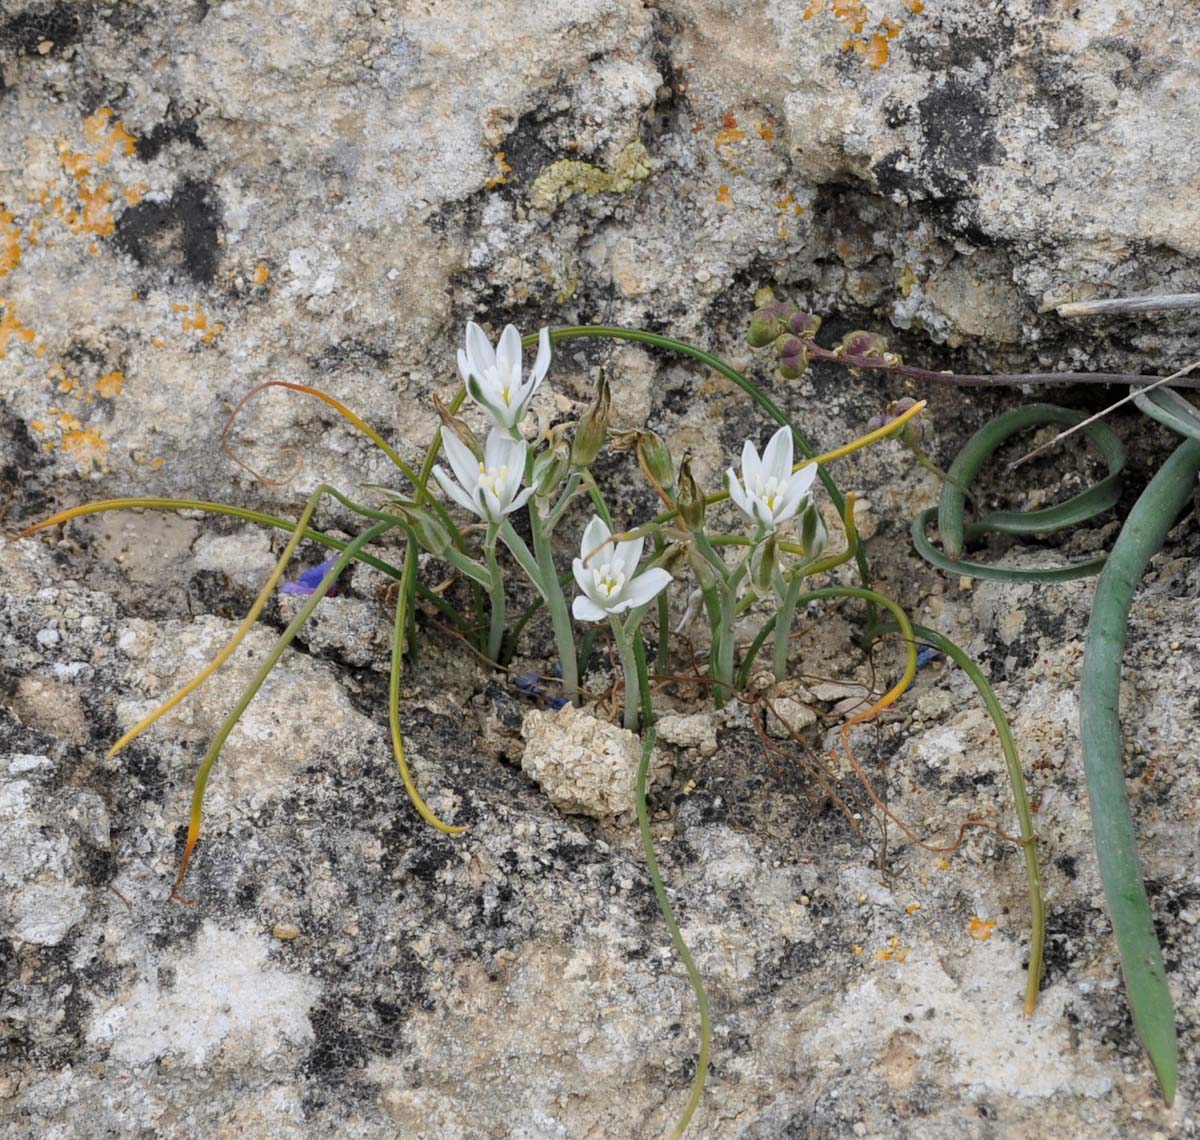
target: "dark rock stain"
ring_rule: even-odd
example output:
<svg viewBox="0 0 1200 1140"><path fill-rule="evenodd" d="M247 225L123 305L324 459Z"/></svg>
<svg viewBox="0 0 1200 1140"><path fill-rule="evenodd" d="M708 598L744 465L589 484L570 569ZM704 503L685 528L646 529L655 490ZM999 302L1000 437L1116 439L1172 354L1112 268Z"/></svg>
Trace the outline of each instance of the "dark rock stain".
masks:
<svg viewBox="0 0 1200 1140"><path fill-rule="evenodd" d="M215 278L218 261L218 237L221 219L220 205L211 186L202 182L190 180L182 183L167 202L144 201L126 210L117 222L115 239L118 246L141 266L164 274L173 280L184 274L195 283L207 285Z"/></svg>

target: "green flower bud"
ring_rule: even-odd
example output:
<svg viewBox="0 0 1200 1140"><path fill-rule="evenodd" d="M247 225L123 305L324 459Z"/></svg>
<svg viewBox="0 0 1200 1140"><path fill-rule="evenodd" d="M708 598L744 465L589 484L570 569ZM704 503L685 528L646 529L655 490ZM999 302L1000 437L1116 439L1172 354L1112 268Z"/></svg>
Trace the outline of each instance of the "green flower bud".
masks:
<svg viewBox="0 0 1200 1140"><path fill-rule="evenodd" d="M780 341L786 342L786 351L781 351L778 361L778 373L784 380L796 380L803 376L809 364L809 352L807 343L793 336L781 337Z"/></svg>
<svg viewBox="0 0 1200 1140"><path fill-rule="evenodd" d="M647 430L637 433L637 453L639 464L650 481L663 490L669 492L674 486L674 467L671 454L666 444L656 433Z"/></svg>
<svg viewBox="0 0 1200 1140"><path fill-rule="evenodd" d="M820 513L815 504L810 502L805 506L799 520L799 540L804 549L805 562L815 562L822 554L828 541L828 533Z"/></svg>
<svg viewBox="0 0 1200 1140"><path fill-rule="evenodd" d="M776 531L772 531L770 535L756 547L751 556L750 567L751 584L759 597L766 597L773 592L774 579L778 563L778 540Z"/></svg>
<svg viewBox="0 0 1200 1140"><path fill-rule="evenodd" d="M584 468L589 467L598 455L606 440L610 411L611 398L610 389L606 374L602 372L599 382L596 399L585 412L576 430L571 453L571 462L573 466Z"/></svg>
<svg viewBox="0 0 1200 1140"><path fill-rule="evenodd" d="M753 348L766 347L786 330L789 318L794 310L792 306L780 301L773 299L751 315L747 337L747 343Z"/></svg>
<svg viewBox="0 0 1200 1140"><path fill-rule="evenodd" d="M701 530L704 525L706 514L705 496L690 471L690 457L685 457L680 466L677 482L677 500L680 516L686 527L693 531Z"/></svg>
<svg viewBox="0 0 1200 1140"><path fill-rule="evenodd" d="M436 556L442 555L452 544L451 536L445 527L436 519L425 511L412 508L405 508L400 512L412 529L413 536L423 549Z"/></svg>
<svg viewBox="0 0 1200 1140"><path fill-rule="evenodd" d="M567 477L571 464L570 451L564 442L541 451L534 460L530 483L535 489L535 495L541 498L549 498L557 491Z"/></svg>

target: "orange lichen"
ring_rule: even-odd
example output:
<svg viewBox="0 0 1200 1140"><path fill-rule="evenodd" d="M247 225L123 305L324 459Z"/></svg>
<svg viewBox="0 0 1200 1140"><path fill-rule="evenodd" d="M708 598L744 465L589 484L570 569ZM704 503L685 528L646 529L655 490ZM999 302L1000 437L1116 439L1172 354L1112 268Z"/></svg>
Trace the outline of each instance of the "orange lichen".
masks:
<svg viewBox="0 0 1200 1140"><path fill-rule="evenodd" d="M268 266L263 263L259 263L255 268L253 279L254 286L262 286L266 284L270 276L270 272Z"/></svg>
<svg viewBox="0 0 1200 1140"><path fill-rule="evenodd" d="M13 224L14 217L12 213L7 210L3 203L0 203L0 278L16 269L19 264L21 256L20 240L21 232L19 228Z"/></svg>
<svg viewBox="0 0 1200 1140"><path fill-rule="evenodd" d="M0 296L0 359L5 359L7 351L7 344L10 339L26 343L32 342L36 336L34 330L18 321L15 314L15 308L11 301Z"/></svg>
<svg viewBox="0 0 1200 1140"><path fill-rule="evenodd" d="M736 119L732 112L726 112L723 118L723 128L716 133L715 144L718 149L731 146L745 139L747 133L739 127Z"/></svg>
<svg viewBox="0 0 1200 1140"><path fill-rule="evenodd" d="M492 156L498 173L484 181L484 188L488 190L494 189L507 183L507 175L512 172L512 167L506 160L505 151L497 151Z"/></svg>
<svg viewBox="0 0 1200 1140"><path fill-rule="evenodd" d="M880 32L886 34L886 38L890 40L895 38L903 28L903 22L887 18L883 18L878 27Z"/></svg>
<svg viewBox="0 0 1200 1140"><path fill-rule="evenodd" d="M85 153L72 151L66 141L62 139L58 146L58 150L60 162L65 172L78 180L88 176L91 171L91 156Z"/></svg>
<svg viewBox="0 0 1200 1140"><path fill-rule="evenodd" d="M802 15L803 20L809 20L824 9L824 0L811 0Z"/></svg>
<svg viewBox="0 0 1200 1140"><path fill-rule="evenodd" d="M68 452L81 472L86 472L95 464L102 461L109 445L101 436L97 429L76 429L65 432L61 439L61 447Z"/></svg>
<svg viewBox="0 0 1200 1140"><path fill-rule="evenodd" d="M833 0L832 9L832 14L834 18L847 24L853 34L858 35L862 30L869 18L869 12L864 0Z"/></svg>
<svg viewBox="0 0 1200 1140"><path fill-rule="evenodd" d="M897 936L893 936L889 939L886 947L876 952L875 957L877 961L894 961L903 965L911 951L911 947L902 945L900 940Z"/></svg>
<svg viewBox="0 0 1200 1140"><path fill-rule="evenodd" d="M887 62L889 55L889 51L887 39L884 35L874 34L868 43L863 57L872 70L877 70Z"/></svg>
<svg viewBox="0 0 1200 1140"><path fill-rule="evenodd" d="M909 904L905 909L907 914L912 915L916 913L920 908L920 903L914 902Z"/></svg>
<svg viewBox="0 0 1200 1140"><path fill-rule="evenodd" d="M124 374L118 370L113 370L101 376L96 385L96 394L105 399L113 399L122 392L125 380Z"/></svg>
<svg viewBox="0 0 1200 1140"><path fill-rule="evenodd" d="M718 189L716 193L716 199L719 204L726 206L730 206L734 203L728 185L722 184Z"/></svg>
<svg viewBox="0 0 1200 1140"><path fill-rule="evenodd" d="M161 348L165 347L166 343L165 339L159 336L152 336L150 339L152 346L156 348Z"/></svg>
<svg viewBox="0 0 1200 1140"><path fill-rule="evenodd" d="M145 193L150 188L148 183L142 182L123 190L122 194L127 205L132 206L137 205L141 200Z"/></svg>
<svg viewBox="0 0 1200 1140"><path fill-rule="evenodd" d="M991 937L996 924L996 919L981 920L978 916L972 916L968 926L968 932L971 938L980 941L987 941Z"/></svg>
<svg viewBox="0 0 1200 1140"><path fill-rule="evenodd" d="M923 0L905 0L908 11L913 14L919 14L923 12L925 6Z"/></svg>
<svg viewBox="0 0 1200 1140"><path fill-rule="evenodd" d="M110 182L102 182L94 190L85 183L80 185L79 190L82 209L68 211L64 219L74 234L86 233L102 236L108 236L115 232L115 219L110 207L113 200L112 188Z"/></svg>
<svg viewBox="0 0 1200 1140"><path fill-rule="evenodd" d="M99 165L104 165L113 158L118 149L125 155L134 153L136 137L126 129L119 120L108 126L113 114L111 108L101 107L95 113L84 120L84 138L94 146L99 144L100 148L93 157Z"/></svg>
<svg viewBox="0 0 1200 1140"><path fill-rule="evenodd" d="M936 870L945 871L950 869L950 862L944 858L940 858L935 863Z"/></svg>
<svg viewBox="0 0 1200 1140"><path fill-rule="evenodd" d="M773 141L775 136L774 131L771 125L765 122L760 121L755 123L755 130L764 141Z"/></svg>
<svg viewBox="0 0 1200 1140"><path fill-rule="evenodd" d="M225 325L220 322L215 322L200 338L201 342L207 344L212 344L220 335L225 330Z"/></svg>
<svg viewBox="0 0 1200 1140"><path fill-rule="evenodd" d="M860 944L852 944L852 951L856 957L861 957L864 955L864 947Z"/></svg>
<svg viewBox="0 0 1200 1140"><path fill-rule="evenodd" d="M196 306L193 317L184 316L181 321L181 330L185 332L190 331L197 331L204 330L208 325L208 321L206 316L200 308ZM182 306L185 311L187 306Z"/></svg>

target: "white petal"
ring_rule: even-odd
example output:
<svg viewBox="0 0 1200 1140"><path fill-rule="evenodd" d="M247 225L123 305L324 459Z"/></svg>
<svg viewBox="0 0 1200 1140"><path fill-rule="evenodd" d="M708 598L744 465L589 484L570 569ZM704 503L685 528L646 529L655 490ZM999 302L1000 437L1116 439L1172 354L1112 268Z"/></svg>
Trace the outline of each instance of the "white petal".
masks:
<svg viewBox="0 0 1200 1140"><path fill-rule="evenodd" d="M773 435L764 450L762 460L762 470L765 477L773 477L782 482L788 479L791 474L793 454L793 444L790 429L784 426Z"/></svg>
<svg viewBox="0 0 1200 1140"><path fill-rule="evenodd" d="M473 368L478 374L482 374L495 366L496 362L496 354L488 338L480 326L474 322L468 322L466 329L466 354Z"/></svg>
<svg viewBox="0 0 1200 1140"><path fill-rule="evenodd" d="M534 490L533 488L527 488L513 498L508 508L506 513L511 513L522 508L532 495Z"/></svg>
<svg viewBox="0 0 1200 1140"><path fill-rule="evenodd" d="M789 496L796 490L802 496L808 493L818 475L818 464L812 463L802 468L791 476L788 487Z"/></svg>
<svg viewBox="0 0 1200 1140"><path fill-rule="evenodd" d="M672 575L665 569L653 566L627 584L622 593L620 602L622 610L639 607L650 601L672 582Z"/></svg>
<svg viewBox="0 0 1200 1140"><path fill-rule="evenodd" d="M475 489L474 494L480 503L479 514L490 521L499 522L504 516L505 512L498 498L492 490L488 487L481 485Z"/></svg>
<svg viewBox="0 0 1200 1140"><path fill-rule="evenodd" d="M493 422L505 428L511 427L512 421L511 411L492 397L490 389L472 372L466 382L466 388L473 400L487 411Z"/></svg>
<svg viewBox="0 0 1200 1140"><path fill-rule="evenodd" d="M572 605L572 613L576 620L586 622L598 622L603 621L608 617L608 612L601 608L585 595L579 595L574 598Z"/></svg>
<svg viewBox="0 0 1200 1140"><path fill-rule="evenodd" d="M761 472L761 466L757 450L751 440L745 440L742 456L742 478L748 490L754 484Z"/></svg>
<svg viewBox="0 0 1200 1140"><path fill-rule="evenodd" d="M496 349L496 360L497 368L504 383L519 386L521 379L522 349L521 336L515 327L510 324L505 327Z"/></svg>
<svg viewBox="0 0 1200 1140"><path fill-rule="evenodd" d="M749 497L743 489L732 468L726 470L725 484L731 499L746 516L753 519L754 515L752 505Z"/></svg>
<svg viewBox="0 0 1200 1140"><path fill-rule="evenodd" d="M759 499L755 496L750 496L750 500L754 519L763 526L772 530L775 528L776 519L772 511Z"/></svg>
<svg viewBox="0 0 1200 1140"><path fill-rule="evenodd" d="M464 385L468 383L469 377L474 373L469 359L465 351L460 348L457 352L457 358L459 371Z"/></svg>
<svg viewBox="0 0 1200 1140"><path fill-rule="evenodd" d="M539 331L539 342L537 355L530 374L530 381L535 391L548 370L552 357L549 328L545 327Z"/></svg>
<svg viewBox="0 0 1200 1140"><path fill-rule="evenodd" d="M575 558L572 563L572 571L576 582L580 589L585 593L590 593L593 585L593 578L590 570L584 566L581 558Z"/></svg>
<svg viewBox="0 0 1200 1140"><path fill-rule="evenodd" d="M640 537L636 539L615 544L614 559L627 581L633 578L636 573L638 565L641 559L644 546L644 538Z"/></svg>
<svg viewBox="0 0 1200 1140"><path fill-rule="evenodd" d="M608 527L599 516L593 516L592 520L587 524L581 540L581 557L586 560L589 556L600 557L607 548L611 533Z"/></svg>
<svg viewBox="0 0 1200 1140"><path fill-rule="evenodd" d="M452 480L439 465L433 468L432 474L445 494L464 509L473 514L479 515L478 507L474 502L461 488L457 483Z"/></svg>
<svg viewBox="0 0 1200 1140"><path fill-rule="evenodd" d="M479 481L479 461L467 446L450 429L444 429L442 433L442 444L448 461L459 483L469 493L473 492Z"/></svg>

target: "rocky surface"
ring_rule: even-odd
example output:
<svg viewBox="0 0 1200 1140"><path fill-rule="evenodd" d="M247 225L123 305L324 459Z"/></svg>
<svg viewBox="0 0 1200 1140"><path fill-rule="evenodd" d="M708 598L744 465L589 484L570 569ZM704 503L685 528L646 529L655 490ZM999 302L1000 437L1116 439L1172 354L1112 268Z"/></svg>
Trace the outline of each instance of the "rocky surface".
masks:
<svg viewBox="0 0 1200 1140"><path fill-rule="evenodd" d="M820 446L850 438L904 386L822 365L788 386L740 344L755 289L772 283L824 314L823 344L858 326L885 331L908 359L931 367L1169 369L1200 355L1200 326L1190 314L1064 322L1041 307L1093 295L1194 290L1200 243L1195 166L1185 160L1199 114L1198 33L1183 5L892 0L510 3L120 3L2 0L0 15L0 458L8 526L93 497L183 495L294 515L315 485L399 484L387 460L325 404L284 388L260 394L230 435L240 457L279 483L260 482L221 451L222 426L245 392L268 379L320 386L369 420L410 462L422 456L435 424L428 397L452 395L461 324L612 322L661 330L720 351L762 381ZM231 633L281 546L278 534L192 512L103 515L0 551L0 1119L12 1136L140 1135L625 1137L666 1134L685 1100L697 1050L694 1004L657 912L633 829L605 792L585 815L522 772L524 699L421 616L427 643L404 698L410 764L431 808L470 830L456 841L429 830L410 809L390 757L386 719L386 578L361 567L253 703L212 778L187 906L170 900L198 758L295 602L273 603L237 660L115 760L107 745L206 661ZM890 445L843 463L837 478L869 499L863 526L883 586L983 662L1012 716L1038 811L1051 918L1043 1002L1030 1020L1019 1009L1028 927L1020 852L981 828L951 855L880 837L864 792L826 750L873 677L846 609L798 641L794 684L719 716L667 689L653 827L674 901L714 1001L714 1059L696 1136L1193 1135L1197 1038L1196 520L1181 525L1144 584L1131 635L1125 721L1131 790L1182 1032L1184 1090L1174 1111L1163 1110L1129 1025L1091 850L1075 726L1089 582L1023 588L947 580L910 554L906 523L935 491ZM996 740L962 674L933 664L879 732L857 730L855 748L894 811L939 846L972 814L1012 828ZM643 348L578 341L561 347L537 413L561 418L589 398L599 365L609 368L620 426L653 426L714 487L734 445L767 427L731 384ZM945 462L974 428L1023 394L930 389L930 451ZM1172 444L1165 429L1122 418L1135 487ZM634 521L655 502L625 458L604 456L597 469ZM1071 447L1027 472L1031 484L1070 492L1092 462ZM1117 513L1082 535L1016 557L1076 557L1112 541ZM548 630L535 621L521 651L534 666L550 655ZM1076 407L1100 407L1101 393L1077 387L1051 395ZM322 508L324 527L351 534L348 512ZM1040 501L996 484L997 502ZM607 684L607 657L597 652L590 680Z"/></svg>

